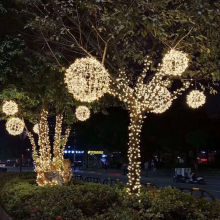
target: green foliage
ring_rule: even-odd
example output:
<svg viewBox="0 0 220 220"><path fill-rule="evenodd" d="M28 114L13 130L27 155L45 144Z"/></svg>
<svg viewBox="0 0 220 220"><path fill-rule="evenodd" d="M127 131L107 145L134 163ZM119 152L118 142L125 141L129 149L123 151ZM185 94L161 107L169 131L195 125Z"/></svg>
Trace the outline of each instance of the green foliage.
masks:
<svg viewBox="0 0 220 220"><path fill-rule="evenodd" d="M2 3L0 3L0 15L5 15L3 14L7 13L7 11L4 7Z"/></svg>
<svg viewBox="0 0 220 220"><path fill-rule="evenodd" d="M11 84L11 79L17 79L17 78L21 72L22 68L22 58L24 51L24 40L23 42L20 35L14 36L13 37L8 35L4 36L5 37L0 38L0 83L3 84Z"/></svg>
<svg viewBox="0 0 220 220"><path fill-rule="evenodd" d="M136 75L140 67L136 64L141 64L148 53L152 56L155 62L152 67L161 60L161 55L171 47L175 47L189 53L191 60L190 67L186 73L191 77L199 79L206 78L219 79L220 75L219 70L219 30L219 11L220 5L219 1L202 0L190 1L184 2L180 0L170 1L165 0L159 1L147 1L143 0L137 1L117 1L105 0L101 1L89 0L82 1L78 0L63 1L59 0L53 1L47 1L46 5L43 0L35 0L35 5L30 1L29 13L32 17L28 25L36 34L39 38L43 31L45 37L53 47L54 51L60 53L63 58L71 57L71 63L78 54L83 52L69 33L70 30L76 38L88 51L92 51L93 55L101 59L103 51L104 45L101 39L97 40L97 32L101 35L104 40L110 39L107 54L106 65L112 73L117 73L119 67L128 67L130 77Z"/></svg>
<svg viewBox="0 0 220 220"><path fill-rule="evenodd" d="M99 220L103 219L110 220L167 220L174 220L178 219L191 220L207 220L205 219L215 220L220 219L220 205L219 201L214 202L210 202L204 199L198 199L190 195L178 191L169 187L159 190L147 190L143 188L140 197L128 196L124 189L117 188L98 184L86 183L75 181L70 185L49 187L39 187L35 185L33 177L23 175L18 178L13 178L14 174L10 174L9 178L5 173L7 181L3 182L5 178L1 178L1 185L3 186L0 191L0 199L1 203L7 212L16 219L28 220L41 219L55 219L60 215L62 219L93 220Z"/></svg>
<svg viewBox="0 0 220 220"><path fill-rule="evenodd" d="M69 95L64 84L63 77L64 79L64 68L59 67L52 62L47 57L35 52L31 49L31 45L33 45L32 39L27 41L24 34L19 34L23 29L23 28L26 23L26 19L21 9L23 5L23 1L3 1L4 7L7 9L4 15L0 20L3 24L7 21L9 25L14 22L13 20L15 13L17 16L17 20L23 25L16 27L12 27L9 32L0 36L0 101L1 105L5 100L15 100L19 106L19 111L18 116L33 123L38 120L43 105L49 110L51 116L61 113L65 113L65 122L68 124L72 124L75 120L73 111L76 104L71 95ZM0 114L0 119L5 119L5 114Z"/></svg>

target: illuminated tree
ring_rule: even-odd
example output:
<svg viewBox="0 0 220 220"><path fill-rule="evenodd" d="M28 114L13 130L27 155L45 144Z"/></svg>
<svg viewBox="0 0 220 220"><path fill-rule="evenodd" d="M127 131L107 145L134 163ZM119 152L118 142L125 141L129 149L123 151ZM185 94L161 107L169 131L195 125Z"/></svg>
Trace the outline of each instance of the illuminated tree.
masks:
<svg viewBox="0 0 220 220"><path fill-rule="evenodd" d="M6 123L6 129L10 135L14 135L14 136L22 134L25 130L29 138L32 145L32 151L33 161L35 166L35 170L37 174L37 182L39 186L48 185L53 185L67 183L72 179L72 173L71 164L69 164L69 161L64 159L64 151L70 132L70 128L67 128L64 135L62 136L63 115L59 113L56 117L56 124L54 134L54 139L53 146L51 146L50 140L48 118L48 111L43 108L39 119L39 124L34 124L36 125L32 128L37 135L37 140L36 142L33 133L29 130L25 124L25 121L23 117L22 111L14 101L8 101L3 104L2 111L7 116L13 114L13 117L8 119ZM14 117L17 113L20 117Z"/></svg>
<svg viewBox="0 0 220 220"><path fill-rule="evenodd" d="M36 144L33 134L26 128L27 134L31 142L33 151L32 152L34 162L35 166L35 170L37 174L37 182L39 186L48 185L53 185L67 183L71 180L72 175L72 171L71 166L68 165L68 161L65 161L64 156L64 151L70 132L70 128L67 128L63 137L62 136L62 127L63 115L56 115L56 123L53 147L51 147L49 134L48 117L48 113L44 108L41 113L38 134L38 144ZM40 145L38 150L37 145Z"/></svg>
<svg viewBox="0 0 220 220"><path fill-rule="evenodd" d="M173 80L176 75L180 76L184 72L188 66L188 60L187 55L181 52L172 49L169 53L167 53L163 59L161 67L158 67L157 71L151 80L150 78L147 83L144 83L151 61L146 60L144 64L144 68L141 75L138 78L136 83L133 87L129 86L133 83L126 76L125 70L121 70L118 78L114 81L112 86L111 93L119 98L123 102L126 104L126 107L129 112L130 119L129 132L129 148L128 152L129 164L128 171L129 169L128 178L129 176L128 189L128 193L133 193L140 194L140 174L141 170L140 163L141 165L140 154L140 138L141 130L146 113L162 113L169 109L174 99L189 87L190 83L187 81L183 82L183 87L171 92L167 88L171 86ZM175 56L176 53L179 56Z"/></svg>
<svg viewBox="0 0 220 220"><path fill-rule="evenodd" d="M7 54L19 53L20 55L11 58L10 62L14 62L9 72L8 66L1 66L4 75L2 76L0 96L0 103L2 106L0 113L1 120L6 120L6 129L10 135L18 135L26 132L32 144L32 148L33 160L37 174L37 183L40 185L62 184L70 181L72 174L71 165L64 158L64 149L69 136L70 130L69 128L75 121L74 111L76 103L66 91L63 81L63 72L57 66L52 64L42 56L34 54L20 45L14 48L8 47L3 40L0 56L4 53L6 56L2 61L4 64L8 61ZM55 129L49 128L49 124L56 115ZM37 122L39 125L37 130L35 126L34 132L38 131L38 135L34 135L31 130ZM53 146L49 141L52 135L54 140ZM20 61L17 63L17 58ZM19 39L16 37L16 41ZM62 131L64 136L62 136Z"/></svg>
<svg viewBox="0 0 220 220"><path fill-rule="evenodd" d="M217 7L219 3L212 4L208 1L197 0L192 3L188 3L161 1L108 1L92 1L88 0L82 1L49 1L35 0L30 2L30 10L33 17L28 25L39 41L45 45L44 52L51 55L60 66L64 65L69 69L76 58L87 56L87 59L95 58L101 62L111 75L112 83L111 93L120 98L122 106L129 110L131 122L129 128L130 132L129 141L129 193L139 193L140 155L140 133L143 120L147 113L164 113L171 105L173 100L184 91L192 83L212 77L217 80L219 74L216 62L212 62L218 54L218 39L215 29L218 25L209 12L210 8ZM182 87L175 89L170 86L181 77ZM204 15L200 16L198 12L203 4ZM155 70L165 51L168 51L163 58L160 66ZM146 59L146 55L151 55L153 63ZM190 67L185 71L188 65L189 57L185 53L190 54ZM143 72L139 77L140 69L145 65ZM211 31L207 31L206 26L211 27ZM62 56L62 63L57 59ZM145 77L149 67L150 73ZM209 53L211 48L214 53Z"/></svg>

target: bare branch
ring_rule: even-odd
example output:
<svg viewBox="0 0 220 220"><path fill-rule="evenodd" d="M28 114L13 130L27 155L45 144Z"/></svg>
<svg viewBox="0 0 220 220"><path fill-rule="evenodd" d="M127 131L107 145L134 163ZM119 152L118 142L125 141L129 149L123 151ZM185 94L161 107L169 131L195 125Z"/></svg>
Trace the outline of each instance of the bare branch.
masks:
<svg viewBox="0 0 220 220"><path fill-rule="evenodd" d="M106 42L99 33L98 31L92 23L91 22L92 28L93 29L94 29L98 37L105 43L106 43Z"/></svg>
<svg viewBox="0 0 220 220"><path fill-rule="evenodd" d="M191 27L188 33L181 38L176 44L173 48L174 50L178 44L185 38L190 34L193 29L193 27Z"/></svg>
<svg viewBox="0 0 220 220"><path fill-rule="evenodd" d="M68 33L72 38L75 42L78 47L82 50L89 56L93 58L95 58L92 54L87 51L77 40L76 38L64 24L63 25L64 27Z"/></svg>
<svg viewBox="0 0 220 220"><path fill-rule="evenodd" d="M108 43L110 41L111 37L105 42L105 46L102 59L102 63L104 66L105 58L107 53Z"/></svg>
<svg viewBox="0 0 220 220"><path fill-rule="evenodd" d="M183 87L180 88L176 90L172 93L172 99L176 99L178 95L182 95L183 92L187 89L188 89L191 84L192 83L188 80L184 82L183 83Z"/></svg>
<svg viewBox="0 0 220 220"><path fill-rule="evenodd" d="M80 37L80 43L82 46L82 35L81 26L79 18L79 16L77 8L76 7L77 18L78 22L78 26Z"/></svg>
<svg viewBox="0 0 220 220"><path fill-rule="evenodd" d="M41 34L43 37L45 42L51 53L55 59L58 65L61 66L62 66L56 57L52 49L49 44L42 31L41 30Z"/></svg>

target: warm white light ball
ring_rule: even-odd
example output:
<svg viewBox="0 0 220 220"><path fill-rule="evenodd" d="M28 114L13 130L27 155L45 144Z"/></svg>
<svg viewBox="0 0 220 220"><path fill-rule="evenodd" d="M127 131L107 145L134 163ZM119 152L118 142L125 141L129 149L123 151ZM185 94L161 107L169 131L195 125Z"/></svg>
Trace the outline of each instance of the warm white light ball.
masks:
<svg viewBox="0 0 220 220"><path fill-rule="evenodd" d="M2 111L8 116L16 114L18 111L18 106L15 102L10 100L11 101L7 101L3 104L2 109Z"/></svg>
<svg viewBox="0 0 220 220"><path fill-rule="evenodd" d="M151 91L150 95L152 95L152 98L150 98L151 101L146 104L148 104L147 107L153 113L159 114L163 113L167 110L169 109L172 104L172 99L170 91L165 87L161 86L157 86ZM147 95L145 97L149 99Z"/></svg>
<svg viewBox="0 0 220 220"><path fill-rule="evenodd" d="M87 120L90 116L90 110L85 106L80 106L76 108L76 113L75 111L76 117L77 119L81 121L83 121Z"/></svg>
<svg viewBox="0 0 220 220"><path fill-rule="evenodd" d="M76 100L83 102L89 102L89 103L99 99L100 98L109 90L109 82L110 80L108 72L100 62L93 58L88 57L86 58L75 59L77 60L66 70L65 77L65 82L67 85L68 90L73 96Z"/></svg>
<svg viewBox="0 0 220 220"><path fill-rule="evenodd" d="M162 66L161 71L168 75L177 76L181 76L184 71L185 71L189 64L189 59L187 54L177 50L173 49L171 49L164 57L162 61Z"/></svg>
<svg viewBox="0 0 220 220"><path fill-rule="evenodd" d="M187 96L186 101L189 107L193 108L195 109L200 107L204 105L206 101L206 97L203 92L202 92L198 90L192 90Z"/></svg>
<svg viewBox="0 0 220 220"><path fill-rule="evenodd" d="M153 113L157 114L161 114L165 112L170 108L172 104L172 100L169 100L169 101L162 103L161 104L159 107L151 111Z"/></svg>
<svg viewBox="0 0 220 220"><path fill-rule="evenodd" d="M22 134L23 130L24 130L24 126L25 126L23 121L19 118L13 118L9 120L8 120L6 124L6 130L7 130L9 134L14 135L14 136Z"/></svg>
<svg viewBox="0 0 220 220"><path fill-rule="evenodd" d="M39 124L35 124L33 128L33 131L37 134L39 134Z"/></svg>

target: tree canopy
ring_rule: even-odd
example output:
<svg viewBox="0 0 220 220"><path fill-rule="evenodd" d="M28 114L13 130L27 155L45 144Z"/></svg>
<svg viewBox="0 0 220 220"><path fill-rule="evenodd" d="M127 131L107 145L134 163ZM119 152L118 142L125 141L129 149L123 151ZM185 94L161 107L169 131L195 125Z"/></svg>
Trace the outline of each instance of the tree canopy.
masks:
<svg viewBox="0 0 220 220"><path fill-rule="evenodd" d="M7 23L9 24L14 21L12 14L17 14L17 23L23 22L19 27L15 26L4 31L1 36L0 43L0 82L1 88L0 99L2 103L6 100L10 100L11 99L17 102L20 110L19 115L32 122L39 120L40 113L43 105L47 107L47 109L51 111L53 115L65 112L65 118L67 123L72 123L75 119L73 111L76 104L72 97L67 92L63 80L63 69L59 67L44 56L30 48L26 39L23 27L26 23L26 19L24 14L21 10L21 3L14 4L4 0L2 7L6 7L2 10L2 21L8 18ZM2 118L5 119L4 114L2 114Z"/></svg>
<svg viewBox="0 0 220 220"><path fill-rule="evenodd" d="M84 56L90 54L102 60L104 48L108 43L108 46L105 64L112 73L117 73L119 68L124 67L128 68L130 77L132 77L139 74L140 67L147 55L152 56L154 61L152 65L152 71L154 67L161 60L161 56L170 48L175 47L189 54L191 58L190 66L186 74L197 80L212 78L214 80L219 79L219 31L219 2L207 0L185 1L180 0L170 1L165 0L157 1L149 1L141 0L137 1L87 0L83 1L77 0L61 1L63 0L49 1L36 0L29 3L28 12L32 19L27 26L32 27L32 33L39 44L45 45L44 52L46 48L47 53L53 51L53 56L57 53L62 54L63 61L62 65L68 64L74 61L74 57Z"/></svg>

